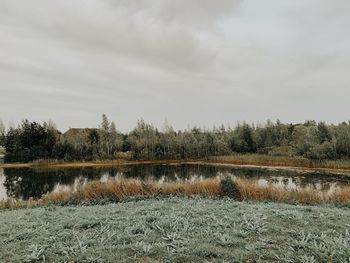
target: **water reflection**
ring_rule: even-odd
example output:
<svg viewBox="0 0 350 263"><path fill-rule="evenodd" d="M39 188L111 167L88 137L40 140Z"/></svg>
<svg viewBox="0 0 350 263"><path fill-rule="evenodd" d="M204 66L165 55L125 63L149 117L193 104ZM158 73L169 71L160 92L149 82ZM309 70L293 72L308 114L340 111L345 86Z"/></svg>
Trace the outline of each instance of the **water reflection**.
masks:
<svg viewBox="0 0 350 263"><path fill-rule="evenodd" d="M52 192L70 191L74 191L80 186L91 180L100 180L104 182L121 178L132 178L144 180L154 180L162 183L172 181L176 181L180 180L187 181L201 180L210 177L227 175L233 175L240 177L257 180L259 184L264 185L271 183L292 190L297 190L302 187L309 187L324 191L330 192L334 191L337 187L344 185L350 185L350 176L325 173L326 172L307 172L271 169L233 167L227 166L218 166L198 164L181 164L177 165L137 165L131 166L100 168L102 167L93 167L56 169L47 169L15 168L0 169L0 200L10 197L25 200L31 198L39 198L44 194Z"/></svg>

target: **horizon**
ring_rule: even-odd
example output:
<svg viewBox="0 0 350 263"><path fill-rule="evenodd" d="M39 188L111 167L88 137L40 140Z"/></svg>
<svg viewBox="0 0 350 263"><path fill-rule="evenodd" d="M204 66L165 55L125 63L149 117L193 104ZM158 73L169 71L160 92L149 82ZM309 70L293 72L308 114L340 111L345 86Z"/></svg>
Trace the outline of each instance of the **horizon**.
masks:
<svg viewBox="0 0 350 263"><path fill-rule="evenodd" d="M228 123L226 124L222 123L217 125L213 125L209 127L207 126L192 125L188 125L182 129L177 129L175 125L167 120L164 121L162 125L158 126L140 117L135 123L135 125L129 130L123 130L119 129L117 125L116 126L117 130L125 134L130 133L137 125L137 121L143 121L147 124L151 125L159 131L164 131L165 126L169 126L173 128L175 132L184 131L188 131L194 128L198 128L204 131L209 131L217 128L219 129L222 125L226 129L233 129L239 125L246 124L257 127L265 127L270 121L275 125L278 121L283 124L286 125L290 124L295 125L302 125L309 121L313 121L317 124L323 122L328 125L339 125L343 123L350 123L350 119L341 121L336 123L328 122L321 120L314 120L310 119L299 122L285 122L278 118L275 120L268 119L264 121L253 122L239 121L235 123ZM99 123L94 126L82 127L74 126L76 127L68 127L67 129L63 130L58 127L54 120L39 121L31 119L24 119L18 123L13 123L5 124L0 118L0 124L4 124L6 132L11 128L15 128L21 125L23 121L27 120L30 122L36 122L42 124L46 122L47 123L53 122L51 123L58 129L56 130L63 134L67 132L72 129L99 129L101 124L101 119ZM107 117L110 123L116 124L116 121L111 118Z"/></svg>

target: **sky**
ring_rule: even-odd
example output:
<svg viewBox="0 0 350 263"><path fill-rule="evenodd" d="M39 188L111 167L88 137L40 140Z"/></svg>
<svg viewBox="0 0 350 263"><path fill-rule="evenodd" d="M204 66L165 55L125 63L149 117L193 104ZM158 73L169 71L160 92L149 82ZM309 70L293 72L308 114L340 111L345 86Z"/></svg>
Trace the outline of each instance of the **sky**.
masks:
<svg viewBox="0 0 350 263"><path fill-rule="evenodd" d="M350 1L346 0L217 0L140 0L136 1L124 0L0 0L0 118L6 124L17 124L23 119L39 121L53 120L59 129L64 131L71 127L98 127L103 112L116 123L118 129L125 132L131 130L141 118L161 128L166 119L176 129L183 129L195 125L209 128L223 124L234 125L238 122L259 123L279 118L283 122L301 122L312 119L335 123L349 120L350 82Z"/></svg>

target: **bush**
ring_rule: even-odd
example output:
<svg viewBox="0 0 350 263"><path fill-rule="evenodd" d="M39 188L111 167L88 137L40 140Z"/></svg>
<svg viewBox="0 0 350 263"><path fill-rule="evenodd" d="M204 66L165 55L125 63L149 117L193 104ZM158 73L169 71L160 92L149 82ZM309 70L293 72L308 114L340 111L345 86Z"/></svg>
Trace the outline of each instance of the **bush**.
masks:
<svg viewBox="0 0 350 263"><path fill-rule="evenodd" d="M220 184L223 195L229 197L229 198L238 199L239 195L238 194L238 190L236 185L233 181L231 176L227 176L222 179L221 180Z"/></svg>
<svg viewBox="0 0 350 263"><path fill-rule="evenodd" d="M272 156L292 157L297 155L297 154L294 148L290 146L284 145L286 146L273 146L269 151L268 149L268 154Z"/></svg>
<svg viewBox="0 0 350 263"><path fill-rule="evenodd" d="M336 157L336 153L334 144L331 142L326 142L320 145L315 145L311 147L309 151L305 154L308 159L313 160L320 161L326 159L333 159Z"/></svg>

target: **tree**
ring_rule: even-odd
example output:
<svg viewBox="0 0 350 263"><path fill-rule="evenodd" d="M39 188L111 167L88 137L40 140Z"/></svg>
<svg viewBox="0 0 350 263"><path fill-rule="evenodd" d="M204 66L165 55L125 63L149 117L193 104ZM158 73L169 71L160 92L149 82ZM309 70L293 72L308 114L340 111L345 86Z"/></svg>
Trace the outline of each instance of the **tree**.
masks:
<svg viewBox="0 0 350 263"><path fill-rule="evenodd" d="M102 114L102 122L100 126L100 127L103 131L108 132L110 127L110 123L106 115L104 114Z"/></svg>
<svg viewBox="0 0 350 263"><path fill-rule="evenodd" d="M243 147L245 151L250 152L255 152L256 150L256 145L253 138L253 130L248 124L244 124L243 127L242 132L242 136L241 134L243 141L244 145Z"/></svg>
<svg viewBox="0 0 350 263"><path fill-rule="evenodd" d="M319 122L317 126L317 133L318 139L320 143L329 142L332 140L332 135L330 130L324 122Z"/></svg>
<svg viewBox="0 0 350 263"><path fill-rule="evenodd" d="M17 127L10 127L6 132L4 126L0 120L0 140L3 136L2 143L6 149L5 161L12 162L19 161L24 162L42 158L54 158L68 160L93 160L103 158L110 158L120 151L128 152L136 159L162 159L201 158L214 155L225 155L233 152L248 153L263 153L282 156L303 156L310 159L316 160L340 158L350 158L350 122L344 122L337 125L328 125L323 122L308 121L303 124L284 124L278 120L274 123L268 120L266 124L259 125L239 124L233 129L222 126L210 129L195 127L182 131L176 131L166 122L162 131L147 123L142 119L138 121L136 126L129 134L123 134L118 131L114 122L110 122L107 116L103 113L101 123L98 129L71 129L63 135L57 130L55 124L51 121L42 124L25 120Z"/></svg>
<svg viewBox="0 0 350 263"><path fill-rule="evenodd" d="M57 159L61 159L69 161L75 160L82 159L82 156L78 156L77 153L77 152L73 145L67 142L62 142L64 143L59 142L55 144L55 145L52 152L52 157Z"/></svg>
<svg viewBox="0 0 350 263"><path fill-rule="evenodd" d="M47 125L42 125L36 122L29 122L28 120L24 120L21 125L15 129L10 129L5 138L5 146L6 150L5 161L13 162L14 161L21 161L25 162L30 161L37 159L44 158L50 158L52 154L52 151L56 142L56 132L48 128Z"/></svg>
<svg viewBox="0 0 350 263"><path fill-rule="evenodd" d="M128 143L130 146L131 152L132 150L135 159L141 158L139 159L151 159L155 157L156 144L158 143L159 135L160 133L155 129L153 125L147 123L142 119L138 120L136 128L128 135Z"/></svg>
<svg viewBox="0 0 350 263"><path fill-rule="evenodd" d="M231 149L232 151L245 153L246 152L256 152L257 148L257 144L254 139L253 137L253 133L254 129L249 125L245 123L241 124L243 125L238 124L234 131L230 141Z"/></svg>
<svg viewBox="0 0 350 263"><path fill-rule="evenodd" d="M16 161L16 150L18 149L19 145L19 134L18 130L15 129L11 127L6 135L4 145L6 150L5 161L6 162Z"/></svg>
<svg viewBox="0 0 350 263"><path fill-rule="evenodd" d="M338 157L345 157L349 158L350 156L350 125L349 125L346 123L341 123L343 124L339 124L335 129L335 138L336 150Z"/></svg>
<svg viewBox="0 0 350 263"><path fill-rule="evenodd" d="M4 146L5 142L5 130L6 132L5 126L2 121L1 119L0 122L0 146Z"/></svg>
<svg viewBox="0 0 350 263"><path fill-rule="evenodd" d="M109 135L110 123L106 115L104 114L102 114L102 121L100 126L101 144L101 149L105 156L110 156L110 140Z"/></svg>
<svg viewBox="0 0 350 263"><path fill-rule="evenodd" d="M94 145L99 143L100 139L100 137L96 129L92 129L88 136L88 142L90 145Z"/></svg>
<svg viewBox="0 0 350 263"><path fill-rule="evenodd" d="M123 144L123 135L119 132L118 131L114 122L112 121L109 128L109 142L111 146L112 154L117 151L118 151L122 150Z"/></svg>
<svg viewBox="0 0 350 263"><path fill-rule="evenodd" d="M307 154L311 149L313 147L317 144L318 144L317 135L317 127L313 125L300 125L296 127L295 127L292 138L291 144L295 149L298 155L307 155Z"/></svg>

